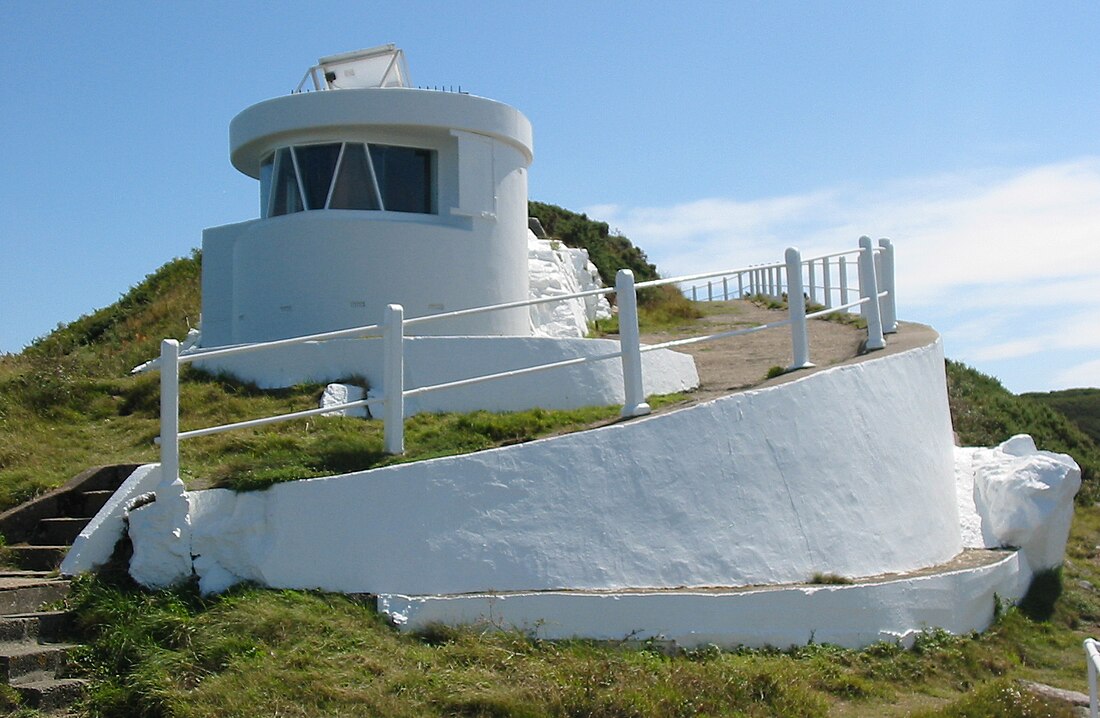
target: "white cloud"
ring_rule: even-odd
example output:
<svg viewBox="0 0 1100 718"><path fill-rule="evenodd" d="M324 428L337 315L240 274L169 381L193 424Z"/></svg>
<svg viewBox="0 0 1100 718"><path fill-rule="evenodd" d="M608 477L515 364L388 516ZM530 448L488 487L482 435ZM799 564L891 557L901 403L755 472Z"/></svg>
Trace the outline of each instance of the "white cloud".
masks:
<svg viewBox="0 0 1100 718"><path fill-rule="evenodd" d="M836 188L799 195L748 201L713 198L664 207L630 207L607 205L585 209L590 214L622 229L654 259L666 274L681 274L778 259L784 246L795 245L808 252L853 245L861 234L893 237L899 253L898 274L913 300L939 301L944 290L989 288L1015 291L1053 280L1075 280L1081 287L1100 265L1100 157L1088 158L991 177L990 172L907 180L876 188Z"/></svg>
<svg viewBox="0 0 1100 718"><path fill-rule="evenodd" d="M964 359L978 362L1047 357L1050 352L1100 348L1100 323L1092 307L1100 291L1100 157L1086 157L1071 161L1008 171L988 171L910 179L875 187L837 187L805 194L746 201L716 197L666 207L597 206L586 212L620 229L644 250L666 276L740 267L755 263L779 261L786 246L797 246L806 254L854 247L860 234L892 237L896 248L899 306L906 310L938 315L939 327ZM1065 377L1090 377L1088 384L1100 385L1100 361L1080 364L1057 375L1064 385L1085 385L1084 380L1065 383Z"/></svg>
<svg viewBox="0 0 1100 718"><path fill-rule="evenodd" d="M1100 387L1100 358L1078 364L1058 372L1054 376L1051 383L1051 389L1061 389L1081 387Z"/></svg>

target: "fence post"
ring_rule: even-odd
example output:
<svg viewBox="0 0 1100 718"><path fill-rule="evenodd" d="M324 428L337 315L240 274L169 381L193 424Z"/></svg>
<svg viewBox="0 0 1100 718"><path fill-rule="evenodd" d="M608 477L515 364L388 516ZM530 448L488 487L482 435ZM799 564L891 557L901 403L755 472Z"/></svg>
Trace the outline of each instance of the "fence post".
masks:
<svg viewBox="0 0 1100 718"><path fill-rule="evenodd" d="M404 410L403 341L403 307L398 304L390 304L385 308L383 324L383 386L384 392L383 411L384 451L388 454L404 454Z"/></svg>
<svg viewBox="0 0 1100 718"><path fill-rule="evenodd" d="M861 249L860 260L860 294L861 298L870 300L861 305L865 311L863 315L867 322L868 333L866 343L866 349L871 350L884 348L885 344L882 332L882 323L878 297L878 288L876 275L874 251L871 239L864 235L859 241Z"/></svg>
<svg viewBox="0 0 1100 718"><path fill-rule="evenodd" d="M728 282L728 277L722 277L723 297L723 301L728 301L729 297Z"/></svg>
<svg viewBox="0 0 1100 718"><path fill-rule="evenodd" d="M786 250L785 257L787 276L787 288L789 317L791 322L791 331L793 355L793 361L790 370L805 368L815 366L809 361L808 339L805 300L802 283L802 262L799 250L793 247Z"/></svg>
<svg viewBox="0 0 1100 718"><path fill-rule="evenodd" d="M897 322L895 293L894 248L890 240L884 238L879 240L881 267L880 288L889 294L883 299L881 309L884 334L897 333Z"/></svg>
<svg viewBox="0 0 1100 718"><path fill-rule="evenodd" d="M1098 718L1098 710L1097 679L1098 668L1097 665L1097 658L1100 657L1096 650L1097 641L1091 638L1084 639L1084 646L1086 657L1090 702L1090 718Z"/></svg>
<svg viewBox="0 0 1100 718"><path fill-rule="evenodd" d="M649 414L651 409L645 400L640 349L640 334L638 324L637 304L633 272L628 269L620 269L616 276L616 301L618 306L620 346L624 386L624 405L621 413L622 417L634 417Z"/></svg>
<svg viewBox="0 0 1100 718"><path fill-rule="evenodd" d="M164 339L161 344L160 369L160 442L161 476L157 491L166 487L179 478L179 343L176 339Z"/></svg>
<svg viewBox="0 0 1100 718"><path fill-rule="evenodd" d="M691 288L692 297L692 301L698 301L697 296L697 287L693 285Z"/></svg>
<svg viewBox="0 0 1100 718"><path fill-rule="evenodd" d="M830 267L829 262L829 257L822 258L822 264L824 304L825 308L832 308L833 305L831 295L832 288Z"/></svg>
<svg viewBox="0 0 1100 718"><path fill-rule="evenodd" d="M713 302L713 284L712 280L707 280L707 302Z"/></svg>
<svg viewBox="0 0 1100 718"><path fill-rule="evenodd" d="M848 304L847 257L841 256L839 259L839 272L840 294L840 305Z"/></svg>
<svg viewBox="0 0 1100 718"><path fill-rule="evenodd" d="M738 272L737 278L738 282L738 298L743 299L745 294L744 289L744 280L742 272Z"/></svg>
<svg viewBox="0 0 1100 718"><path fill-rule="evenodd" d="M811 302L816 303L817 299L816 290L816 277L815 262L811 260L807 263L808 269L808 295Z"/></svg>

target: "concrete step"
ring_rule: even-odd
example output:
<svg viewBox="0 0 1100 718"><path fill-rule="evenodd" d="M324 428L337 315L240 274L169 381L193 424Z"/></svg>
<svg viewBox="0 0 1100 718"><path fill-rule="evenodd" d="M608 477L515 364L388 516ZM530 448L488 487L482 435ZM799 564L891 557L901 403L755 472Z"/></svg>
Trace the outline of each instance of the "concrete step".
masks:
<svg viewBox="0 0 1100 718"><path fill-rule="evenodd" d="M11 685L21 696L25 706L42 711L57 711L71 705L84 696L87 686L86 680L71 678L54 678L44 674L41 678L35 676L36 680L19 681Z"/></svg>
<svg viewBox="0 0 1100 718"><path fill-rule="evenodd" d="M114 490L92 490L80 492L78 496L74 497L74 502L70 508L70 514L90 517L94 517L110 498L114 494Z"/></svg>
<svg viewBox="0 0 1100 718"><path fill-rule="evenodd" d="M7 548L10 559L15 565L27 569L49 571L58 567L70 547L69 545L54 545L50 546L42 545L16 544Z"/></svg>
<svg viewBox="0 0 1100 718"><path fill-rule="evenodd" d="M51 546L71 545L82 529L87 525L89 518L56 517L57 518L44 518L39 521L38 526L30 543L34 545Z"/></svg>
<svg viewBox="0 0 1100 718"><path fill-rule="evenodd" d="M69 594L69 582L64 580L31 578L0 576L0 615L7 616L14 614L26 614L35 612L45 604L59 601Z"/></svg>
<svg viewBox="0 0 1100 718"><path fill-rule="evenodd" d="M53 642L59 641L61 636L68 630L72 623L72 614L66 611L54 610L0 616L0 643L7 642L30 641Z"/></svg>
<svg viewBox="0 0 1100 718"><path fill-rule="evenodd" d="M62 643L44 644L25 642L0 642L0 681L12 684L20 682L22 678L28 682L52 678L59 674L64 675L68 653L75 645Z"/></svg>

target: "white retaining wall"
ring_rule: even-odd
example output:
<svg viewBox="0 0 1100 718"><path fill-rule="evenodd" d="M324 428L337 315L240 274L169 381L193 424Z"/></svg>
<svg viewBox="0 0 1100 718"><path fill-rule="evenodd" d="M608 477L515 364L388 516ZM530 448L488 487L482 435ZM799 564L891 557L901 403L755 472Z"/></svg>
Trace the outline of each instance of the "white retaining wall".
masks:
<svg viewBox="0 0 1100 718"><path fill-rule="evenodd" d="M951 559L961 548L955 497L951 435L941 345L938 341L922 348L823 371L792 382L594 430L471 454L279 485L263 492L200 491L190 494L189 522L195 566L205 590L218 590L241 578L270 586L400 594L772 584L808 580L816 571L862 577L929 566Z"/></svg>
<svg viewBox="0 0 1100 718"><path fill-rule="evenodd" d="M405 631L423 629L433 623L478 625L487 627L520 630L545 639L565 639L579 636L600 640L659 640L687 650L709 645L783 648L815 642L858 648L882 641L911 646L918 633L934 626L958 634L987 628L993 620L997 601L1015 601L1024 594L1031 574L1022 566L1019 554L1012 552L984 566L930 575L854 585L791 586L740 591L688 591L605 593L554 592L441 596L378 596L378 608Z"/></svg>

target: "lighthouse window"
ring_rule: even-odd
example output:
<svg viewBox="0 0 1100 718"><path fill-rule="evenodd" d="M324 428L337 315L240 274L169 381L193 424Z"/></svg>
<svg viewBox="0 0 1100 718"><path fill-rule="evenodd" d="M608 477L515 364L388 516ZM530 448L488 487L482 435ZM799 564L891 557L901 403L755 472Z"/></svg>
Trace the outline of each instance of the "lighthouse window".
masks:
<svg viewBox="0 0 1100 718"><path fill-rule="evenodd" d="M288 214L302 211L305 207L300 193L296 167L293 154L289 148L282 148L276 153L274 163L274 183L271 212L272 216Z"/></svg>
<svg viewBox="0 0 1100 718"><path fill-rule="evenodd" d="M332 209L347 209L378 210L382 207L381 198L376 186L364 145L356 143L350 143L345 146L339 169L328 206Z"/></svg>
<svg viewBox="0 0 1100 718"><path fill-rule="evenodd" d="M432 202L431 171L431 151L423 149L380 145L370 145L370 154L381 191L384 208L388 210L405 212L430 213Z"/></svg>
<svg viewBox="0 0 1100 718"><path fill-rule="evenodd" d="M302 183L307 209L321 209L325 208L341 149L340 143L301 146L294 148Z"/></svg>
<svg viewBox="0 0 1100 718"><path fill-rule="evenodd" d="M434 200L434 151L428 149L357 143L327 143L281 148L261 162L261 216L276 216L311 209L338 209L379 210L416 213L432 213Z"/></svg>

